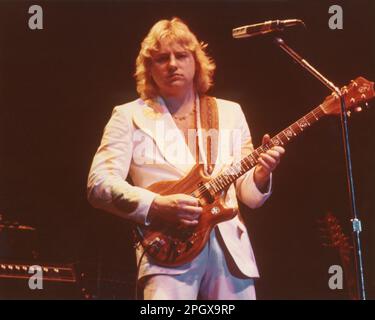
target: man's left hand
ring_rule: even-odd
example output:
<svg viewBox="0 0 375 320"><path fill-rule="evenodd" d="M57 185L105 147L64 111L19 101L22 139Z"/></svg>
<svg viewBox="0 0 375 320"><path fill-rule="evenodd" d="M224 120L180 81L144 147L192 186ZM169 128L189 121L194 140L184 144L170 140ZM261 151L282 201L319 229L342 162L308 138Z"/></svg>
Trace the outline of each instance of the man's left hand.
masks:
<svg viewBox="0 0 375 320"><path fill-rule="evenodd" d="M259 190L264 191L268 185L270 177L271 172L275 170L279 163L282 156L285 152L284 148L280 146L274 146L269 150L264 153L261 153L258 160L259 161L255 169L254 174L254 180ZM264 134L262 141L262 145L270 141L270 137L268 134Z"/></svg>

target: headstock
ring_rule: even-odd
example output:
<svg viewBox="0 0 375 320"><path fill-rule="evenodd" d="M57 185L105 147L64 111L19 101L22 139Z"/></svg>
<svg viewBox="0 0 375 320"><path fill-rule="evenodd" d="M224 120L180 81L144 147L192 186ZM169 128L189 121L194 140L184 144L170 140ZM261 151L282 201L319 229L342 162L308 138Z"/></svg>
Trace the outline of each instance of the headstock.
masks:
<svg viewBox="0 0 375 320"><path fill-rule="evenodd" d="M358 77L354 80L352 80L350 84L340 89L345 98L346 108L349 113L352 110L357 111L361 111L361 104L365 104L375 96L374 87L374 82L369 81L362 77ZM341 113L341 108L340 99L336 93L333 93L325 99L321 106L324 113L328 115L332 114L336 115Z"/></svg>

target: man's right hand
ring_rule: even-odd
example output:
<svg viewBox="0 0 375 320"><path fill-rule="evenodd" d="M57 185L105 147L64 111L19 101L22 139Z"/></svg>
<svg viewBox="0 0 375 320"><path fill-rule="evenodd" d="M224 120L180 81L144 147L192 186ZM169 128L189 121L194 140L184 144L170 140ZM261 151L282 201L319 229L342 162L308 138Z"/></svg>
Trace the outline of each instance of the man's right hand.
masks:
<svg viewBox="0 0 375 320"><path fill-rule="evenodd" d="M162 223L164 222L178 226L182 225L188 227L197 225L198 221L203 209L199 204L198 199L188 195L184 194L173 194L165 196L159 195L155 197L151 205L148 215L148 219L151 223Z"/></svg>

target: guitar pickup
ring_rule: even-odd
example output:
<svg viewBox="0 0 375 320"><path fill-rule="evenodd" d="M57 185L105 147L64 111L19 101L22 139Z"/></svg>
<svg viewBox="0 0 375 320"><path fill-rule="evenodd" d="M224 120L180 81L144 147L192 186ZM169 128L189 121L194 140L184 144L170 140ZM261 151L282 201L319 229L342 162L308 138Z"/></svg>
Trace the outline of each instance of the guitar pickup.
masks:
<svg viewBox="0 0 375 320"><path fill-rule="evenodd" d="M164 240L159 238L159 237L156 238L147 246L151 249L155 251L159 252L161 248L162 248L165 243L165 241Z"/></svg>

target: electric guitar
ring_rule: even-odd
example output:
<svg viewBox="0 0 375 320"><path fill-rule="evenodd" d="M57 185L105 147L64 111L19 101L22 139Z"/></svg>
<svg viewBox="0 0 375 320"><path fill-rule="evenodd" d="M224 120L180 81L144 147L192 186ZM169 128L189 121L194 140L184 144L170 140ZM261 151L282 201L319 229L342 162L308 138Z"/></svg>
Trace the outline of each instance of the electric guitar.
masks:
<svg viewBox="0 0 375 320"><path fill-rule="evenodd" d="M137 225L134 229L136 240L143 246L144 251L153 262L161 266L174 267L187 263L196 257L204 247L214 226L219 223L234 218L237 213L237 208L226 207L224 201L229 186L258 163L259 155L277 145L286 145L303 132L326 115L340 114L341 106L339 97L334 93L324 99L323 103L276 135L267 143L262 145L240 161L233 164L218 175L214 177L207 176L204 172L203 164L196 164L185 178L177 181L163 181L152 184L147 189L162 195L181 193L187 194L199 199L199 203L203 207L203 211L196 226L192 227L174 227L166 225L151 224L150 226ZM362 77L359 77L340 90L345 97L347 111L358 111L360 103L365 103L374 97L374 83L369 81Z"/></svg>

